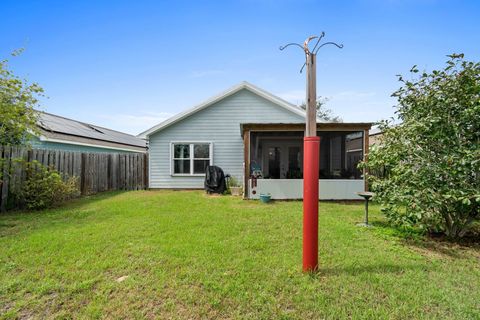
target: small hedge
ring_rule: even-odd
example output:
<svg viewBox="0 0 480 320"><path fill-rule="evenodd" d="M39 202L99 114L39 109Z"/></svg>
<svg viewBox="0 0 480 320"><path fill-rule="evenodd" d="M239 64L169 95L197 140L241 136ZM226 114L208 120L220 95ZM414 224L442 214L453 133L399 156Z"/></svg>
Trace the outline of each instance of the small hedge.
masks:
<svg viewBox="0 0 480 320"><path fill-rule="evenodd" d="M51 167L47 167L36 161L24 162L22 164L25 168L26 178L25 182L18 186L18 189L13 191L18 202L24 204L24 208L35 210L43 209L52 207L69 199L79 196L78 177L69 177L64 181L60 173Z"/></svg>

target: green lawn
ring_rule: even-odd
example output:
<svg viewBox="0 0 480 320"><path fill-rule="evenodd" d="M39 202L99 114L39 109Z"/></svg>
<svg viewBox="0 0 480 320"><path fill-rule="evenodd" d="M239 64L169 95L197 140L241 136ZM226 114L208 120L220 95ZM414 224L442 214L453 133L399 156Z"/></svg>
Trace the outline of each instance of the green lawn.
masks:
<svg viewBox="0 0 480 320"><path fill-rule="evenodd" d="M368 229L354 226L363 219L362 204L320 203L320 270L316 275L302 274L301 269L302 202L276 202L268 205L226 196L207 196L201 191L140 191L121 193L110 193L79 200L58 209L29 213L11 213L0 217L0 318L163 318L294 319L319 318L389 319L446 318L467 319L480 318L480 249L424 240L407 240L399 233L385 226L376 206L371 209L376 228Z"/></svg>

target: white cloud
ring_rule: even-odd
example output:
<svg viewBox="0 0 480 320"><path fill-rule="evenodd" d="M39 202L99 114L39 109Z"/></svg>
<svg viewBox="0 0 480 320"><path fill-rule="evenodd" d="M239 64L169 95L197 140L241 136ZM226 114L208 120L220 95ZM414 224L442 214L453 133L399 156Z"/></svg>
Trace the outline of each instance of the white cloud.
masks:
<svg viewBox="0 0 480 320"><path fill-rule="evenodd" d="M364 100L375 96L377 94L374 92L350 91L343 91L325 96L328 100L355 101ZM305 99L306 94L305 90L299 90L292 90L275 94L282 98L295 104L301 104Z"/></svg>
<svg viewBox="0 0 480 320"><path fill-rule="evenodd" d="M306 95L305 90L292 90L276 94L277 96L294 104L300 105L304 100L305 102L305 97Z"/></svg>
<svg viewBox="0 0 480 320"><path fill-rule="evenodd" d="M375 92L371 92L353 91L343 91L332 95L330 98L331 99L352 100L364 99L367 98L373 97L377 94Z"/></svg>
<svg viewBox="0 0 480 320"><path fill-rule="evenodd" d="M390 96L382 96L373 91L365 91L347 90L327 93L323 96L329 100L326 103L326 107L332 110L334 115L338 115L346 122L356 122L363 121L370 122L377 121L383 118L387 118L393 116L393 109L391 108L395 102ZM305 90L294 90L278 93L276 95L294 104L298 105L305 101Z"/></svg>
<svg viewBox="0 0 480 320"><path fill-rule="evenodd" d="M123 132L132 134L136 135L160 123L167 119L173 115L172 113L164 112L146 112L138 114L115 114L99 115L98 117L101 121L105 127Z"/></svg>
<svg viewBox="0 0 480 320"><path fill-rule="evenodd" d="M359 122L357 121L373 122L393 116L393 111L392 107L396 101L388 96L379 95L375 92L363 91L342 91L329 95L329 100L327 103L327 107L333 110L333 112L343 118L344 122Z"/></svg>

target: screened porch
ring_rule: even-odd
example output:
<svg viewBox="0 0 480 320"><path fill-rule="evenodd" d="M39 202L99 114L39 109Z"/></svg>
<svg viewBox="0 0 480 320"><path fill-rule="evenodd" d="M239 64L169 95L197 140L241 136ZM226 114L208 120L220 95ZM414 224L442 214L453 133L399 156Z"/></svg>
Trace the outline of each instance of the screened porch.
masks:
<svg viewBox="0 0 480 320"><path fill-rule="evenodd" d="M258 198L260 194L269 193L276 199L297 199L303 197L303 138L304 134L302 126L296 125L284 125L276 130L261 124L244 131L244 140L249 144L245 148L247 155L245 172L246 198ZM365 190L365 182L363 178L363 172L357 168L358 163L364 158L365 150L365 142L368 138L368 125L335 124L335 128L321 128L316 132L321 139L320 145L319 164L320 199L356 199L355 192Z"/></svg>

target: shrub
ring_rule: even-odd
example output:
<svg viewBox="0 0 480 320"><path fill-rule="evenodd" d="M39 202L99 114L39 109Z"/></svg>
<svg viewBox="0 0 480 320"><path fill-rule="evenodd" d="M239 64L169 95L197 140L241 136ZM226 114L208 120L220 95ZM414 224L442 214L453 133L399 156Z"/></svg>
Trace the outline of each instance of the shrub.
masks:
<svg viewBox="0 0 480 320"><path fill-rule="evenodd" d="M24 164L26 176L26 180L15 193L18 198L23 202L28 209L42 209L51 207L68 199L78 196L78 177L70 177L63 181L60 173L52 168L49 168L36 161L31 162L25 162Z"/></svg>
<svg viewBox="0 0 480 320"><path fill-rule="evenodd" d="M446 67L442 70L436 70L429 74L424 72L417 80L408 81L399 76L403 86L392 95L398 99L397 114L399 124L393 125L387 121L380 123L383 134L382 140L371 148L367 162L361 165L369 169L372 175L367 175L372 189L390 221L398 225L417 226L431 232L442 232L451 238L459 238L464 236L475 222L480 221L480 63L465 61L463 55L451 55ZM415 75L418 71L415 66L411 71Z"/></svg>
<svg viewBox="0 0 480 320"><path fill-rule="evenodd" d="M237 178L234 176L230 176L228 180L228 187L240 187L241 185Z"/></svg>

